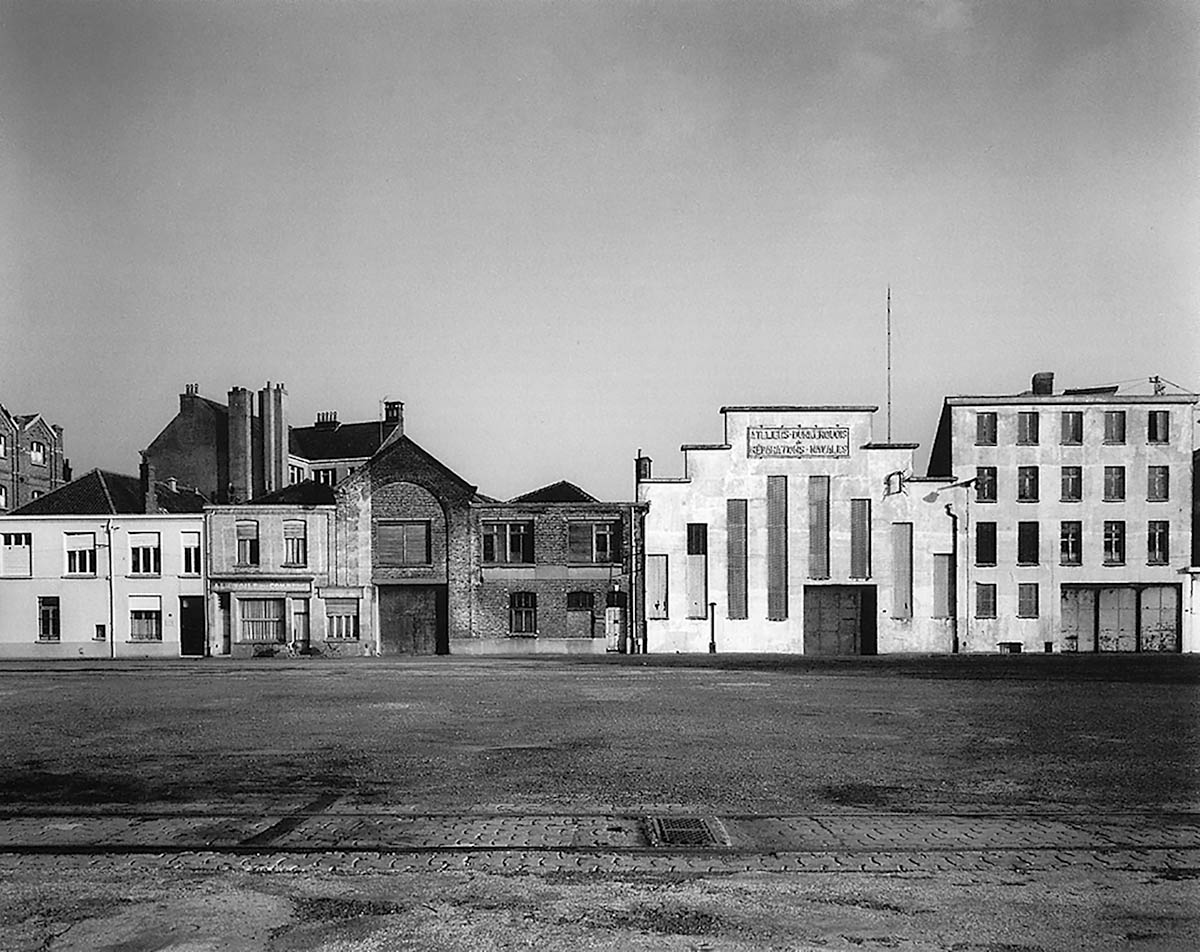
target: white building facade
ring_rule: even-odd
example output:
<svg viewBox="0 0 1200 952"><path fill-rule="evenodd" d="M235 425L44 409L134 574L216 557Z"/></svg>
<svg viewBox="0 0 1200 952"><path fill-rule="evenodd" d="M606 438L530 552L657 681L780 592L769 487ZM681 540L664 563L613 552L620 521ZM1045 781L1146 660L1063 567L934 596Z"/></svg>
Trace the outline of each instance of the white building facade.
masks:
<svg viewBox="0 0 1200 952"><path fill-rule="evenodd" d="M1030 392L1015 395L946 397L928 473L972 483L961 525L962 578L966 615L959 634L965 651L1112 652L1167 652L1200 650L1190 626L1191 579L1186 571L1191 561L1195 393L1122 394L1114 387L1053 391L1053 374L1037 374Z"/></svg>
<svg viewBox="0 0 1200 952"><path fill-rule="evenodd" d="M203 517L199 514L9 516L0 520L0 657L11 659L96 658L172 658L205 654L205 580L203 558Z"/></svg>
<svg viewBox="0 0 1200 952"><path fill-rule="evenodd" d="M873 443L872 424L876 406L741 406L723 408L725 436L720 444L684 444L684 475L676 478L654 478L647 458L638 459L638 503L645 503L644 586L645 649L651 652L778 652L829 655L954 651L956 646L955 571L954 493L943 494L952 479L912 479L914 444Z"/></svg>

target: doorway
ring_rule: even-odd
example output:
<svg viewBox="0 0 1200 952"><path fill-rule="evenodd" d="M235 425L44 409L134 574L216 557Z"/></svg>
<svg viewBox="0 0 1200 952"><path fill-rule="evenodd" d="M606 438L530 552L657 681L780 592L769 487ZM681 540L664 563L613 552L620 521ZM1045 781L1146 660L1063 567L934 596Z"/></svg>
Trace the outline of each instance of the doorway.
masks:
<svg viewBox="0 0 1200 952"><path fill-rule="evenodd" d="M409 655L448 654L448 589L446 585L387 585L378 587L379 620L381 655Z"/></svg>
<svg viewBox="0 0 1200 952"><path fill-rule="evenodd" d="M876 599L875 585L823 585L804 587L804 654L817 656L872 655L877 654Z"/></svg>
<svg viewBox="0 0 1200 952"><path fill-rule="evenodd" d="M204 596L179 596L180 652L183 657L203 657L205 653L205 633Z"/></svg>

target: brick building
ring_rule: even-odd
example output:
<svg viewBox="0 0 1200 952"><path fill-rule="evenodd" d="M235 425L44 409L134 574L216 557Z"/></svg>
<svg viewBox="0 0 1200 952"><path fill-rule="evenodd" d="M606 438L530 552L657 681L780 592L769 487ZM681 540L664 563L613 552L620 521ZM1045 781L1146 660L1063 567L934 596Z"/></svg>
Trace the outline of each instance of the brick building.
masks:
<svg viewBox="0 0 1200 952"><path fill-rule="evenodd" d="M930 458L929 475L971 482L961 529L962 644L967 651L1195 651L1183 624L1192 587L1181 584L1192 557L1195 393L1169 393L1160 385L1151 393L1122 392L1116 387L1054 390L1052 373L1035 374L1029 392L995 396L947 396Z"/></svg>
<svg viewBox="0 0 1200 952"><path fill-rule="evenodd" d="M48 423L40 414L13 415L0 404L0 514L8 513L65 485L71 478L69 463L64 457L63 432L60 426Z"/></svg>

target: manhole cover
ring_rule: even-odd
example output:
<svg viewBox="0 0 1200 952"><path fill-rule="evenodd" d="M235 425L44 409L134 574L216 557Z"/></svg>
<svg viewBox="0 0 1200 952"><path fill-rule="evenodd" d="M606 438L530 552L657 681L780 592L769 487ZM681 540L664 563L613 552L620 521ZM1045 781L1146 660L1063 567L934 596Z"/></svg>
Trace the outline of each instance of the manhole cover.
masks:
<svg viewBox="0 0 1200 952"><path fill-rule="evenodd" d="M646 822L647 835L651 845L670 847L712 847L729 845L728 837L720 821L713 818L683 817L647 817Z"/></svg>

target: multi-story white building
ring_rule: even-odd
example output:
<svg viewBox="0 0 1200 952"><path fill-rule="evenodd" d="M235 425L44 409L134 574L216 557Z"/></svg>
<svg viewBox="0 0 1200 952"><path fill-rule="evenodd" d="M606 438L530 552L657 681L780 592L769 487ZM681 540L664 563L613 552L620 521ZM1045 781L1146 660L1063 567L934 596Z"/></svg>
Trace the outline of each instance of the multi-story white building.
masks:
<svg viewBox="0 0 1200 952"><path fill-rule="evenodd" d="M202 500L193 494L178 494L165 484L158 487L153 512L131 511L145 507L137 478L97 470L24 507L41 512L0 517L0 658L170 658L205 654L205 628Z"/></svg>
<svg viewBox="0 0 1200 952"><path fill-rule="evenodd" d="M962 550L959 587L966 599L959 638L964 651L1163 651L1200 650L1184 632L1183 618L1190 596L1185 570L1191 563L1193 454L1196 394L1157 392L1139 395L1108 387L1054 391L1052 374L1035 374L1030 392L998 396L947 396L931 454L929 476L972 482L961 524Z"/></svg>
<svg viewBox="0 0 1200 952"><path fill-rule="evenodd" d="M956 645L955 574L954 492L942 496L952 479L911 480L915 443L874 443L871 426L876 406L742 406L722 408L725 430L721 444L684 444L683 475L669 478L653 477L648 458L638 458L637 499L649 506L644 525L644 606L646 650L652 651L792 652L818 655L902 652L952 652Z"/></svg>

